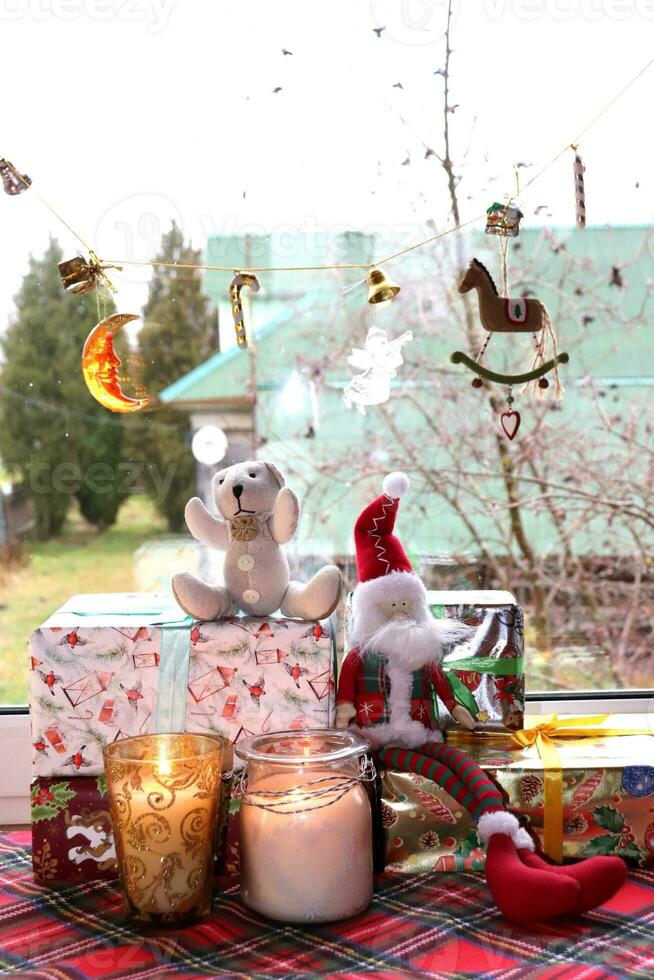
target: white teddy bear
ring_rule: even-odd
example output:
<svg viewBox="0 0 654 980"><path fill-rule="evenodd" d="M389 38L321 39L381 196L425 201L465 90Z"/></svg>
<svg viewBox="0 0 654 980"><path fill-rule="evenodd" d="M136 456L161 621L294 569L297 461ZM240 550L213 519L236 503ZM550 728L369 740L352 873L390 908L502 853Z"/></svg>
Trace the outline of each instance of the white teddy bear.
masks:
<svg viewBox="0 0 654 980"><path fill-rule="evenodd" d="M321 568L307 584L290 581L289 566L280 546L290 541L296 530L299 517L299 503L295 494L284 485L284 479L274 464L252 460L235 464L217 473L212 482L214 500L222 519L213 516L198 497L191 498L185 509L186 523L192 535L206 546L225 551L224 573L225 587L210 585L187 572L176 574L172 581L173 592L180 607L188 614L199 620L208 621L233 615L239 609L250 616L267 616L279 609L284 616L310 620L326 618L334 611L340 599L342 579L339 569L332 565Z"/></svg>

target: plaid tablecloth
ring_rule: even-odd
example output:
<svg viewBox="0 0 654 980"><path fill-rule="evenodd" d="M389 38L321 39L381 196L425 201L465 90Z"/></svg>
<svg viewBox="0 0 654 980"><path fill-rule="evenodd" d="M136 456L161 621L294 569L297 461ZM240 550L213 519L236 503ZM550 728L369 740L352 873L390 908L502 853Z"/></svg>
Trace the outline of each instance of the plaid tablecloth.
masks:
<svg viewBox="0 0 654 980"><path fill-rule="evenodd" d="M654 873L634 872L620 893L606 906L571 923L524 930L506 924L494 908L482 878L473 874L380 875L373 904L367 914L346 923L312 928L282 927L260 919L240 905L237 882L226 880L216 894L212 916L196 927L143 938L123 921L116 885L107 881L45 890L32 879L29 830L0 835L0 972L41 980L94 977L152 980L182 977L239 977L262 978L336 977L384 980L412 976L430 977L545 978L594 980L601 977L651 978L654 973Z"/></svg>

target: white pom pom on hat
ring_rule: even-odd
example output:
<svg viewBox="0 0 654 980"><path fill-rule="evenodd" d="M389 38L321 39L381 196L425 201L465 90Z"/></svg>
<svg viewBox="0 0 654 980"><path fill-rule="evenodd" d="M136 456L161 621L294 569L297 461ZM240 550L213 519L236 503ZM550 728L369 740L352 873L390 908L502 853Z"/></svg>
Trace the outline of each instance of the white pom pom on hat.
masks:
<svg viewBox="0 0 654 980"><path fill-rule="evenodd" d="M402 471L396 471L386 475L383 481L382 490L389 497L395 499L399 498L405 494L409 489L410 483L408 476Z"/></svg>

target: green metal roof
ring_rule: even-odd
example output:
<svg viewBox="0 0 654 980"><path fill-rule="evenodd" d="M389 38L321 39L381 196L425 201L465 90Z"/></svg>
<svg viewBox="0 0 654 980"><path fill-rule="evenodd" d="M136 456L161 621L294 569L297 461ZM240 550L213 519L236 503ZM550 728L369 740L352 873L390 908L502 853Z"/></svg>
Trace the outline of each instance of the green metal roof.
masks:
<svg viewBox="0 0 654 980"><path fill-rule="evenodd" d="M378 313L366 305L364 284L344 294L343 287L361 278L356 272L337 276L306 274L298 281L304 292L279 311L265 274L260 277L270 299L253 302L255 319L273 307L276 312L256 333L257 423L267 457L278 463L303 499L305 516L292 549L321 554L352 553L352 525L357 512L379 488L383 471L401 464L391 431L411 432L411 441L430 475L451 471L458 451L458 429L462 419L479 430L479 444L467 466L484 474L486 457L497 463L491 436L495 424L484 400L469 390L470 375L448 361L452 351L463 346L460 318L463 305L456 283L454 256L443 246L429 254L414 252L388 269L403 288L399 299ZM653 227L647 225L613 228L524 229L512 245L511 267L525 266L516 291L526 288L548 306L559 335L559 346L572 356L563 376L567 394L552 417L565 454L565 439L602 439L599 407L606 416L645 423L654 384L654 315L647 302L651 292ZM353 343L362 345L370 316L392 336L411 328L416 339L404 349L406 364L398 372L390 402L363 415L345 408L341 390L353 373L346 363ZM406 546L416 554L459 553L476 549L465 521L428 483L409 459L406 467L415 473L414 490L402 507L401 534ZM236 348L214 357L163 392L161 398L171 405L234 398L247 392L249 377L248 356ZM584 554L632 548L602 521L585 521L575 533L575 549ZM528 535L541 554L560 547L546 508L535 509L524 517ZM530 339L495 335L487 353L488 362L498 369L515 363L520 343L528 355ZM493 513L478 513L479 502L469 498L462 488L459 503L471 512L491 551L501 552L506 544L497 537ZM497 240L479 232L466 236L466 255L476 255L492 269L498 268ZM599 466L619 466L620 448L617 443L603 448ZM526 435L531 421L528 396L518 400ZM622 271L625 289L611 284L612 270L630 259ZM485 480L486 496L502 498L499 481ZM294 375L303 378L304 387L290 393L287 385ZM441 288L426 291L438 264ZM429 292L429 308L420 305L425 291ZM625 335L624 320L634 321Z"/></svg>
<svg viewBox="0 0 654 980"><path fill-rule="evenodd" d="M240 348L234 346L228 350L218 353L162 391L159 396L162 402L173 405L181 403L236 399L242 397L247 390L249 375L249 360ZM256 343L258 359L265 359L268 364L276 364L275 353L279 349L277 341L280 330L297 316L314 306L317 298L313 291L294 301L292 305L281 309L261 326L254 326L254 339Z"/></svg>

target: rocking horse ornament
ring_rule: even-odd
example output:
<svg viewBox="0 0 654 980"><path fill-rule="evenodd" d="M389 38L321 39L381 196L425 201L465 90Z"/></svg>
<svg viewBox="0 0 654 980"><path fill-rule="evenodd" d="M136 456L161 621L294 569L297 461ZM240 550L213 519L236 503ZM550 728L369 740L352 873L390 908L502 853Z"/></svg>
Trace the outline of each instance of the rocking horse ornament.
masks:
<svg viewBox="0 0 654 980"><path fill-rule="evenodd" d="M550 386L545 374L553 371L555 383L555 395L561 398L563 391L558 372L558 364L566 364L569 360L568 353L558 353L556 338L547 309L539 300L531 298L511 298L499 296L497 288L489 272L479 260L474 257L459 286L459 292L463 294L475 288L478 292L480 319L487 333L482 347L475 360L459 350L450 355L453 363L462 363L477 375L472 382L473 387L480 388L483 384L483 379L507 386L507 410L500 414L500 423L503 431L509 440L513 440L517 434L521 420L520 413L514 409L513 385L537 383L536 392L541 393ZM506 374L494 371L482 365L481 361L487 349L492 333L531 333L534 341L534 356L530 371L514 374Z"/></svg>

